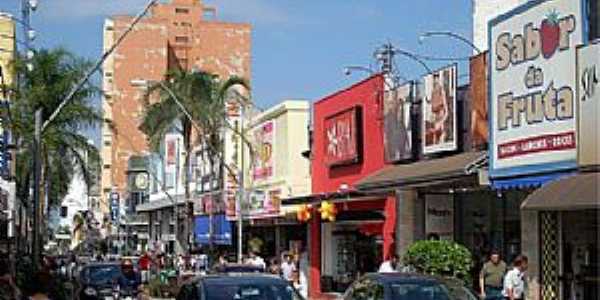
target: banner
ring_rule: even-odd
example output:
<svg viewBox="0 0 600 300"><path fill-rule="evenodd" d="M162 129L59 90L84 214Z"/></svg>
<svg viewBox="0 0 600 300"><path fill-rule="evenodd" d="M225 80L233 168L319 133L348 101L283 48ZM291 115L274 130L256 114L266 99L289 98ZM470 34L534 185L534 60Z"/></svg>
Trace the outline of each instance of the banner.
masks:
<svg viewBox="0 0 600 300"><path fill-rule="evenodd" d="M576 72L576 46L582 43L582 5L580 1L572 0L556 0L552 1L531 1L490 22L490 45L491 59L489 63L490 89L490 151L490 177L498 177L529 174L574 168L576 164L575 110Z"/></svg>
<svg viewBox="0 0 600 300"><path fill-rule="evenodd" d="M489 132L488 127L488 91L487 87L488 83L487 78L487 63L488 53L487 51L470 58L470 87L471 109L470 128L471 144L474 149L484 149L488 142L488 136Z"/></svg>
<svg viewBox="0 0 600 300"><path fill-rule="evenodd" d="M325 150L324 148L325 157L324 159L327 166L334 166L357 162L359 159L359 136L358 132L360 124L359 120L360 111L358 107L354 107L328 117L324 120Z"/></svg>
<svg viewBox="0 0 600 300"><path fill-rule="evenodd" d="M258 126L253 131L254 142L256 153L254 158L253 175L253 180L264 180L273 176L274 170L274 161L273 157L274 153L274 136L275 126L274 121L268 121Z"/></svg>
<svg viewBox="0 0 600 300"><path fill-rule="evenodd" d="M177 139L173 138L171 138L166 140L166 160L167 164L172 165L176 164L177 156L176 151L177 153Z"/></svg>
<svg viewBox="0 0 600 300"><path fill-rule="evenodd" d="M600 123L600 42L578 49L577 64L578 73L577 77L578 95L578 109L579 113L578 124L578 140L579 144L578 151L578 162L580 166L593 165L600 165L600 136L599 138Z"/></svg>
<svg viewBox="0 0 600 300"><path fill-rule="evenodd" d="M413 98L413 84L410 82L391 90L387 90L385 94L383 107L384 113L384 140L385 156L386 162L394 162L413 158L412 151L411 105Z"/></svg>
<svg viewBox="0 0 600 300"><path fill-rule="evenodd" d="M422 129L423 153L428 154L446 151L452 151L457 149L456 95L457 70L456 65L453 65L427 75L424 78L424 98L422 104Z"/></svg>

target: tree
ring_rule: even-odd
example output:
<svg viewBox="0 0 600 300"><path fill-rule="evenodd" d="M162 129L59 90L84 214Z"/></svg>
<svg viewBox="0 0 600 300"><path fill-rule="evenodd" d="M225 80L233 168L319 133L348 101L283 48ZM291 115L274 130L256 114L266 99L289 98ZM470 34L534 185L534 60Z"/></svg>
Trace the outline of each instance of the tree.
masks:
<svg viewBox="0 0 600 300"><path fill-rule="evenodd" d="M29 199L29 191L32 183L33 167L34 116L37 109L42 109L42 121L46 120L59 105L63 99L92 65L89 61L75 56L65 49L39 50L31 62L33 66L31 70L27 68L25 61L17 59L13 65L15 73L19 76L18 86L10 87L13 97L8 113L9 117L8 124L17 148L16 162L16 175L17 195L21 200ZM41 139L42 167L42 192L47 187L50 205L54 205L67 194L69 184L75 172L81 172L87 184L91 184L91 174L88 163L92 163L97 166L100 159L98 150L87 142L87 138L79 132L102 122L102 116L92 105L92 98L99 93L99 89L91 83L87 83L75 95L72 100L42 134Z"/></svg>
<svg viewBox="0 0 600 300"><path fill-rule="evenodd" d="M195 145L202 143L208 147L211 158L219 157L222 150L222 137L221 133L224 127L228 126L227 118L226 105L233 87L239 86L249 89L247 81L241 77L233 76L223 81L216 75L202 71L189 71L176 69L169 72L164 80L149 87L144 99L145 113L140 129L146 134L151 148L158 152L164 137L169 131L175 129L182 135L185 150L184 167L185 199L190 199L189 177L190 171L190 159L192 150ZM170 89L194 121L200 128L196 131L192 122L175 101L169 91ZM158 96L158 101L151 103L152 97L156 92ZM215 162L211 161L211 169ZM183 225L187 227L187 222Z"/></svg>

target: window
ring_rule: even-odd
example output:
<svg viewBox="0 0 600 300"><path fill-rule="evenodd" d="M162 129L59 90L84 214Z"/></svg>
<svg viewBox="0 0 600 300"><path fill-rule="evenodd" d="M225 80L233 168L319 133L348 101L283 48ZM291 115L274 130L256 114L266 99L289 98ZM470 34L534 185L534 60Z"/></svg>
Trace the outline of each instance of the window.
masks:
<svg viewBox="0 0 600 300"><path fill-rule="evenodd" d="M68 215L68 207L66 206L62 206L60 212L60 216L64 218L66 218Z"/></svg>
<svg viewBox="0 0 600 300"><path fill-rule="evenodd" d="M105 142L104 140L104 146L111 146L111 141L110 140L106 140Z"/></svg>
<svg viewBox="0 0 600 300"><path fill-rule="evenodd" d="M109 77L109 78L113 76L113 73L108 71L104 73L105 75L105 77Z"/></svg>
<svg viewBox="0 0 600 300"><path fill-rule="evenodd" d="M384 300L384 288L382 284L370 278L364 278L353 285L350 294L349 292L350 297L346 296L346 299L359 300ZM411 297L406 299L412 299Z"/></svg>
<svg viewBox="0 0 600 300"><path fill-rule="evenodd" d="M175 12L178 14L187 14L189 13L189 9L185 8L175 8Z"/></svg>
<svg viewBox="0 0 600 300"><path fill-rule="evenodd" d="M106 169L110 169L111 167L111 165L109 164L104 164L103 168Z"/></svg>
<svg viewBox="0 0 600 300"><path fill-rule="evenodd" d="M589 35L590 40L600 39L600 17L599 19L600 11L600 0L591 0L589 3L590 7L589 23L590 23L589 34L590 36Z"/></svg>
<svg viewBox="0 0 600 300"><path fill-rule="evenodd" d="M186 36L176 36L175 39L176 42L179 43L187 43L189 40L190 39Z"/></svg>

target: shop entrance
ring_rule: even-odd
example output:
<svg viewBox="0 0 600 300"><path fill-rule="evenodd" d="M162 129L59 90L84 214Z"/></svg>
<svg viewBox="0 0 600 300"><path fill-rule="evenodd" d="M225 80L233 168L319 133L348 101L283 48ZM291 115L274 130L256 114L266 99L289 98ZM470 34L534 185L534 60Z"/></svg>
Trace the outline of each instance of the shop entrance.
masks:
<svg viewBox="0 0 600 300"><path fill-rule="evenodd" d="M585 300L600 299L599 289L600 283L600 262L598 258L598 253L600 253L600 248L598 243L600 210L582 210L580 211L572 211L562 212L562 260L562 272L563 276L558 276L562 286L563 299L578 300Z"/></svg>

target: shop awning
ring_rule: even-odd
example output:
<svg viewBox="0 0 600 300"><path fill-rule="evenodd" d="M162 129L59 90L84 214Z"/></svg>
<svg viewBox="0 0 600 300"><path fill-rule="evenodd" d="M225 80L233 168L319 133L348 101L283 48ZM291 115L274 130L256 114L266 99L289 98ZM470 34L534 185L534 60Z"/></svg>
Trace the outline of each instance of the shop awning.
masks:
<svg viewBox="0 0 600 300"><path fill-rule="evenodd" d="M594 172L592 173L582 173L565 177L548 183L538 189L528 196L521 206L522 209L531 210L575 210L600 208L600 172Z"/></svg>
<svg viewBox="0 0 600 300"><path fill-rule="evenodd" d="M157 199L151 199L150 201L136 206L136 212L149 212L169 207L173 206L175 200L179 206L185 204L185 195L175 195L170 197L163 195Z"/></svg>
<svg viewBox="0 0 600 300"><path fill-rule="evenodd" d="M205 245L211 244L211 240L214 245L232 245L231 224L226 218L224 214L217 214L212 216L212 221L213 229L212 240L210 233L210 227L211 221L209 216L196 216L195 221L194 233L196 242Z"/></svg>
<svg viewBox="0 0 600 300"><path fill-rule="evenodd" d="M442 158L419 161L414 163L389 166L367 177L356 184L357 189L365 191L370 190L380 190L391 189L415 186L426 186L450 180L454 180L466 177L471 176L467 170L477 161L488 153L484 151L462 153Z"/></svg>

